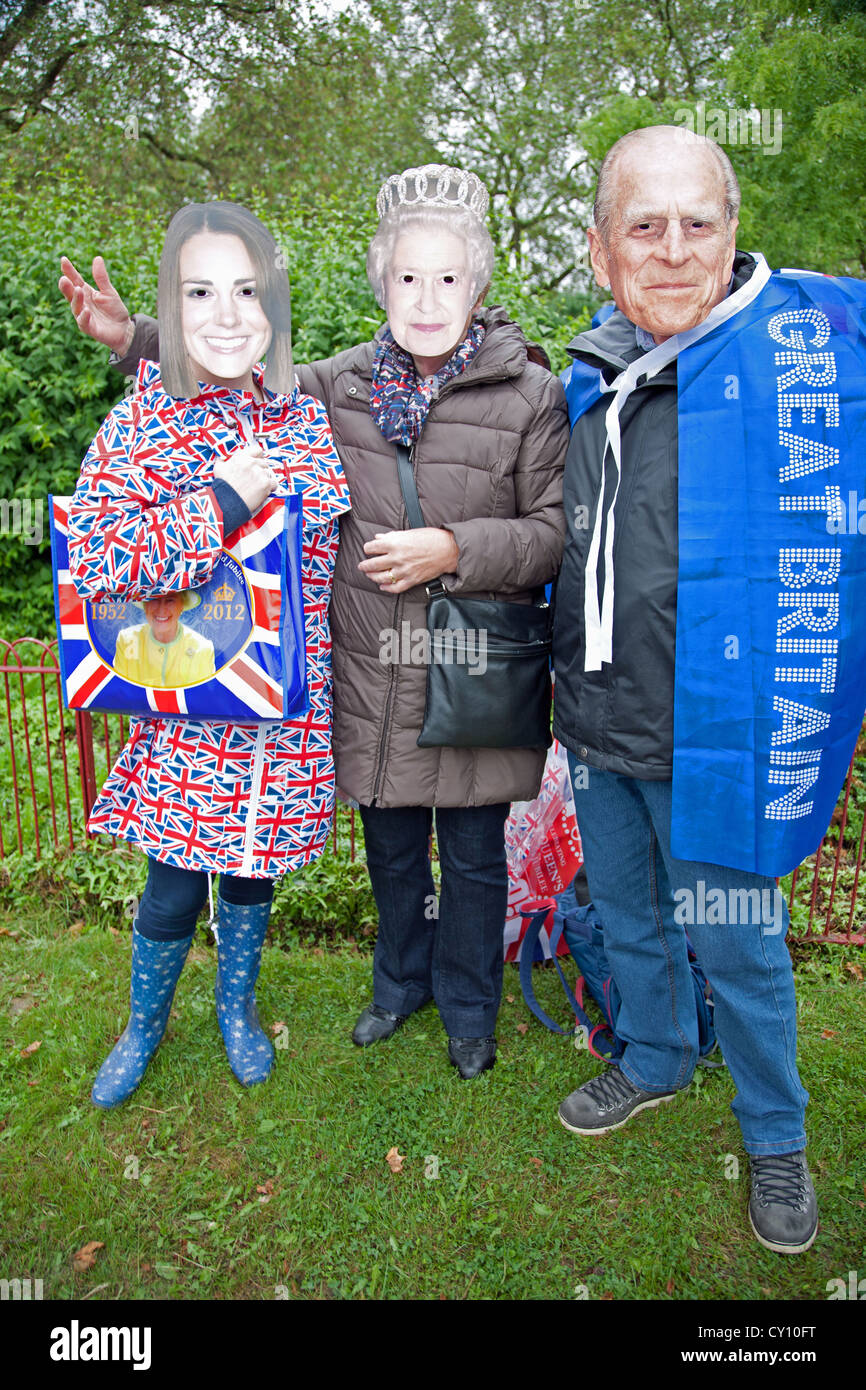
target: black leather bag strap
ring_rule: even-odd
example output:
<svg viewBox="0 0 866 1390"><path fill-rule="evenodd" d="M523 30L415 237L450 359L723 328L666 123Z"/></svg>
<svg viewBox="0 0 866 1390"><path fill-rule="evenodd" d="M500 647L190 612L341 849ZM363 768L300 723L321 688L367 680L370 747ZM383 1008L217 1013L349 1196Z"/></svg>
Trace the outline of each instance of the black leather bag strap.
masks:
<svg viewBox="0 0 866 1390"><path fill-rule="evenodd" d="M411 528L425 527L427 524L423 516L414 477L409 449L400 443L396 447L399 483ZM428 594L446 592L440 579L427 582ZM532 600L536 605L544 602L544 585L532 590Z"/></svg>
<svg viewBox="0 0 866 1390"><path fill-rule="evenodd" d="M403 444L396 444L396 448L399 482L409 521L412 528L426 527L415 483L409 450ZM427 582L426 587L428 597L444 595L446 591L440 577Z"/></svg>
<svg viewBox="0 0 866 1390"><path fill-rule="evenodd" d="M415 483L409 450L403 444L397 444L396 448L399 482L410 525L414 528L425 527L426 523L423 516Z"/></svg>

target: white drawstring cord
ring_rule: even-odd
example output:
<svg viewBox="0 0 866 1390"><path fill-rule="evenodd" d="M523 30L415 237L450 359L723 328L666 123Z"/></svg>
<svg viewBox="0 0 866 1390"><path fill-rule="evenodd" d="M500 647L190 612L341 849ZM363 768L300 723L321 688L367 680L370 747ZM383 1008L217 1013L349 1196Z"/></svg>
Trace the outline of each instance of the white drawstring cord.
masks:
<svg viewBox="0 0 866 1390"><path fill-rule="evenodd" d="M599 671L603 663L612 661L614 590L613 548L614 544L614 510L621 479L621 437L619 417L623 406L641 378L651 379L681 352L753 302L764 288L771 275L770 268L761 253L753 253L756 264L750 280L715 307L701 324L674 336L652 349L627 367L610 385L604 385L602 389L616 393L605 417L607 436L601 464L601 475L594 526L585 571L585 592L584 615L586 642L584 670ZM599 607L597 567L601 538L605 484L605 462L608 446L613 454L617 474L614 492L608 511L604 550L604 573L601 611Z"/></svg>

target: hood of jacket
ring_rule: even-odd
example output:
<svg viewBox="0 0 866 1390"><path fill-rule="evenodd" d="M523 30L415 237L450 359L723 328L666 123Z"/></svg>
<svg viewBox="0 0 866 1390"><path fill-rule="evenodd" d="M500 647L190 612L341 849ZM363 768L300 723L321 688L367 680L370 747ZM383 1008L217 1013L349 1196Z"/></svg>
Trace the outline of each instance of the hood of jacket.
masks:
<svg viewBox="0 0 866 1390"><path fill-rule="evenodd" d="M188 398L171 396L163 383L158 363L142 359L138 365L135 386L135 400L149 410L172 414L191 428L201 423L207 415L216 415L234 426L238 419L247 416L254 422L256 433L268 425L283 421L288 413L297 405L299 392L297 384L290 395L276 394L264 386L264 368L258 364L253 369L254 379L264 399L260 400L253 392L199 381L196 395Z"/></svg>

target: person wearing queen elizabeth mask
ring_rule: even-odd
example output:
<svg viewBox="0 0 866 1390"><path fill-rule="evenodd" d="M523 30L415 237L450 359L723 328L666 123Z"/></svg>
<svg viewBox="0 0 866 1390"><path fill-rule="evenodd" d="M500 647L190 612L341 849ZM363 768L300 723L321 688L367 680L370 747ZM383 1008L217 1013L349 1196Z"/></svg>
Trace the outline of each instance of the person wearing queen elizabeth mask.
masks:
<svg viewBox="0 0 866 1390"><path fill-rule="evenodd" d="M334 750L339 791L361 809L368 867L380 918L373 970L373 998L354 1026L353 1041L361 1047L391 1038L409 1016L433 998L449 1038L449 1058L466 1080L494 1066L495 1026L502 986L502 934L507 902L504 826L510 802L536 796L546 756L543 748L418 747L425 708L427 669L403 634L426 633L427 583L440 577L447 591L465 596L523 601L557 573L563 545L562 475L568 432L563 390L501 308L484 309L494 250L485 222L488 192L472 173L430 164L386 179L376 202L380 221L367 257L368 278L389 320L373 341L299 369L300 386L325 402L352 496L352 511L343 517L330 612L334 671ZM128 373L140 356L158 357L156 324L139 316L132 322L99 261L93 264L98 289L90 289L67 261L64 289L81 328L124 354L114 362ZM397 471L396 445L409 446L425 526L409 529ZM442 880L437 903L428 847L434 819Z"/></svg>

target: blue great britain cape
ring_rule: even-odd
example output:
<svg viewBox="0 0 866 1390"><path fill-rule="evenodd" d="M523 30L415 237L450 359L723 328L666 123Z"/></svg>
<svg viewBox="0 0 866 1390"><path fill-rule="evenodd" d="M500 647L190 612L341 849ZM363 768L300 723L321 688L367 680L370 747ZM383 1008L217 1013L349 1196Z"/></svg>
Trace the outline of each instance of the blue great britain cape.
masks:
<svg viewBox="0 0 866 1390"><path fill-rule="evenodd" d="M325 847L333 813L334 771L331 744L331 640L327 613L338 542L338 516L350 508L349 492L323 404L307 395L274 396L256 374L265 398L260 405L250 393L208 385L189 401L167 395L155 363L141 362L134 395L114 408L88 451L68 514L70 576L79 594L91 600L111 594L134 599L205 585L224 550L222 513L211 487L216 460L236 450L249 431L263 446L278 480L273 496L300 495L303 515L301 565L309 710L299 717L264 722L137 717L88 819L88 830L128 839L152 857L177 867L273 878L313 860Z"/></svg>
<svg viewBox="0 0 866 1390"><path fill-rule="evenodd" d="M674 719L672 850L679 857L774 876L784 876L815 850L826 830L861 728L866 693L866 283L786 269L769 275L756 297L703 336L688 335L677 356L679 448L679 557ZM577 361L563 375L572 426L606 391L599 371Z"/></svg>

